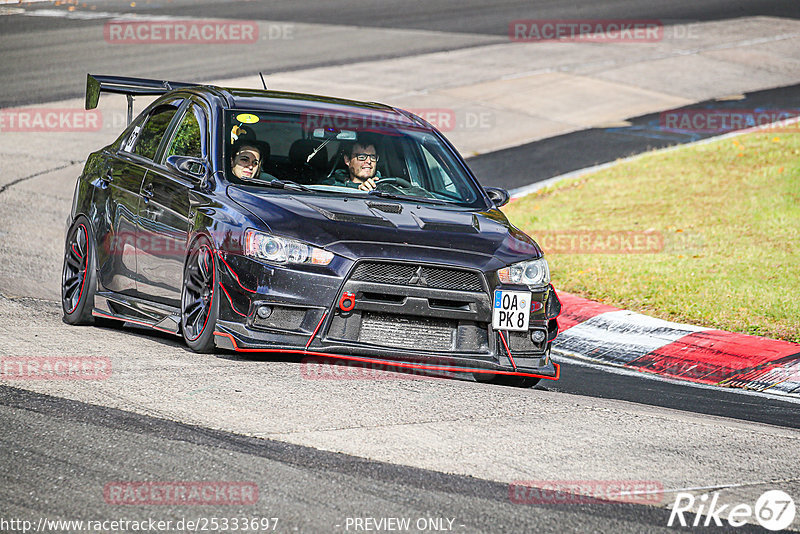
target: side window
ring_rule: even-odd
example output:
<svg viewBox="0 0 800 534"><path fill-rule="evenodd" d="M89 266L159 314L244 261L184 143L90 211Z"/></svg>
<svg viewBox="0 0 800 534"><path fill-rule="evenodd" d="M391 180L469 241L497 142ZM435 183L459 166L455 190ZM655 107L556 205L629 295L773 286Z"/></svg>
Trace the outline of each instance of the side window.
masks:
<svg viewBox="0 0 800 534"><path fill-rule="evenodd" d="M456 186L447 172L442 167L433 155L430 153L426 147L422 146L422 150L432 179L435 185L435 189L441 191L446 191L450 193L457 194L458 190Z"/></svg>
<svg viewBox="0 0 800 534"><path fill-rule="evenodd" d="M141 117L136 117L132 123L133 127L128 129L126 129L127 133L124 132L116 142L115 144L122 150L126 152L131 152L141 131L142 125L144 121Z"/></svg>
<svg viewBox="0 0 800 534"><path fill-rule="evenodd" d="M193 103L188 108L176 130L166 155L169 156L174 155L195 157L198 158L202 157L202 149L203 129L200 122L205 123L203 113L199 106Z"/></svg>
<svg viewBox="0 0 800 534"><path fill-rule="evenodd" d="M153 110L142 128L138 133L138 137L133 152L136 154L149 159L153 159L163 136L171 121L177 111L180 102L176 102L159 106Z"/></svg>

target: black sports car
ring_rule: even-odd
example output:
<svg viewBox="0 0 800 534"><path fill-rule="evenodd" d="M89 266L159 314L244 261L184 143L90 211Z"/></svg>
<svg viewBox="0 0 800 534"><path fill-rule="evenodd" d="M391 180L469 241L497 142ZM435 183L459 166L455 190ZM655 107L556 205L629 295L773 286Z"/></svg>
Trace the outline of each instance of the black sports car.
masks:
<svg viewBox="0 0 800 534"><path fill-rule="evenodd" d="M542 251L531 238L510 224L499 208L510 200L507 191L481 187L457 152L435 128L414 114L384 105L294 93L239 89L143 79L88 75L86 108L96 108L101 91L127 96L129 125L114 143L91 154L77 183L67 227L62 282L63 319L70 324L92 323L96 317L115 319L181 335L191 349L205 353L217 347L246 352L298 353L400 367L471 373L479 380L529 387L541 378L558 379L559 369L549 356L560 307ZM132 121L132 101L136 95L161 95Z"/></svg>

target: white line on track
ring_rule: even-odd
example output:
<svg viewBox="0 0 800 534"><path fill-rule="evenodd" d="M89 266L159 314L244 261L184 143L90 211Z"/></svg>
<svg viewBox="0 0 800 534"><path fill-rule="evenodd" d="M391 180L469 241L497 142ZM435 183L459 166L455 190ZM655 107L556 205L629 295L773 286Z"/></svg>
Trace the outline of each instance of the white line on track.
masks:
<svg viewBox="0 0 800 534"><path fill-rule="evenodd" d="M71 11L60 9L44 9L26 10L21 7L5 7L0 9L0 15L7 15L20 14L25 16L53 18L61 18L75 20L98 20L103 19L126 20L159 21L196 20L191 17L180 16L160 15L96 11ZM4 0L0 0L1 6Z"/></svg>
<svg viewBox="0 0 800 534"><path fill-rule="evenodd" d="M26 16L40 17L57 18L63 18L77 20L90 20L112 18L122 15L118 13L103 12L101 11L70 11L55 9L40 9L38 10L26 11L22 14Z"/></svg>

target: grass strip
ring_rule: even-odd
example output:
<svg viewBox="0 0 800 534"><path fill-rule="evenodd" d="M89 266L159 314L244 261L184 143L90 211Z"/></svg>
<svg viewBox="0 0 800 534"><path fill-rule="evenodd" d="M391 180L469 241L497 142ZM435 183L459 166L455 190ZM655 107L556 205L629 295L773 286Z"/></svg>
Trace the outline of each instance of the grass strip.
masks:
<svg viewBox="0 0 800 534"><path fill-rule="evenodd" d="M533 236L546 252L555 288L664 319L738 332L800 342L800 133L754 133L666 152L653 152L584 177L567 180L512 202L503 210L512 222Z"/></svg>

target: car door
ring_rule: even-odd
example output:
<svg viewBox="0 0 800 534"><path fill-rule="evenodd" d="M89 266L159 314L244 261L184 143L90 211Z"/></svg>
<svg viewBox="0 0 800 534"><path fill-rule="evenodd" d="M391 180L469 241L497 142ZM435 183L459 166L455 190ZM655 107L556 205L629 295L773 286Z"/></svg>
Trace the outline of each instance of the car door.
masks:
<svg viewBox="0 0 800 534"><path fill-rule="evenodd" d="M158 155L158 162L142 183L138 223L138 239L140 251L138 258L138 289L140 297L177 307L180 303L185 251L189 234L190 190L196 185L192 178L166 166L167 157L175 155L202 158L205 151L208 124L205 112L197 102L188 101L176 120L162 151Z"/></svg>
<svg viewBox="0 0 800 534"><path fill-rule="evenodd" d="M138 295L138 257L140 252L138 245L138 214L142 200L141 189L145 177L151 169L163 136L182 103L182 99L173 98L154 107L131 131L108 160L103 180L108 184L108 195L105 208L107 218L98 233L98 256L99 278L104 289L130 295Z"/></svg>

